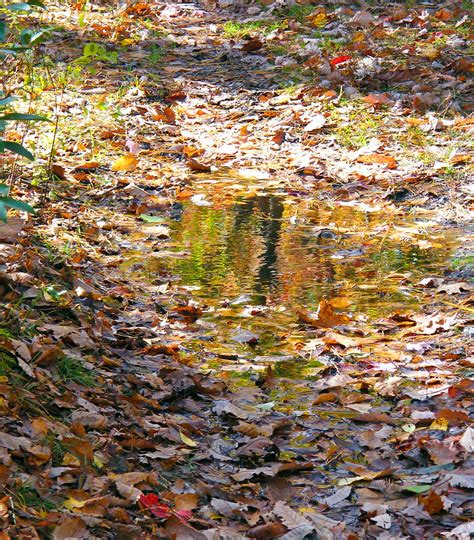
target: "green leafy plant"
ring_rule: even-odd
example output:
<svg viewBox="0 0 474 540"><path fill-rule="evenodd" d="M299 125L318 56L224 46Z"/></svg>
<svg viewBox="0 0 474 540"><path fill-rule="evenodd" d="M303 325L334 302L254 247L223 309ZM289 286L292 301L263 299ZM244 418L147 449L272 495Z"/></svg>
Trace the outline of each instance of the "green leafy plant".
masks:
<svg viewBox="0 0 474 540"><path fill-rule="evenodd" d="M26 212L33 214L35 212L33 208L28 204L22 201L13 198L9 196L9 187L4 184L0 184L0 220L6 223L7 221L7 208L11 208Z"/></svg>
<svg viewBox="0 0 474 540"><path fill-rule="evenodd" d="M0 143L0 154L10 152L32 161L34 157L32 153L20 143L4 139L3 135L9 122L24 122L49 121L45 117L35 114L14 112L10 110L11 103L15 101L16 97L0 94ZM9 54L14 55L39 43L46 35L48 30L34 31L28 28L23 28L17 37L17 42L8 41L8 30L6 20L0 20L0 59ZM7 222L7 209L12 208L30 213L35 213L30 205L9 196L9 186L0 183L0 221ZM44 8L43 3L39 0L29 0L23 3L15 3L5 6L6 12L27 12L37 7Z"/></svg>
<svg viewBox="0 0 474 540"><path fill-rule="evenodd" d="M86 44L83 49L83 55L77 59L77 63L85 64L89 63L93 61L101 61L108 62L114 64L118 62L118 53L114 51L108 51L103 45L96 43L91 42Z"/></svg>
<svg viewBox="0 0 474 540"><path fill-rule="evenodd" d="M10 112L0 117L0 135L3 134L6 128L7 122L12 121L49 121L47 118L40 115L32 114L26 114L14 112ZM32 153L19 143L5 140L0 138L0 153L7 151L9 151L33 161L34 157ZM8 105L17 98L10 96L6 98L0 99L0 109Z"/></svg>

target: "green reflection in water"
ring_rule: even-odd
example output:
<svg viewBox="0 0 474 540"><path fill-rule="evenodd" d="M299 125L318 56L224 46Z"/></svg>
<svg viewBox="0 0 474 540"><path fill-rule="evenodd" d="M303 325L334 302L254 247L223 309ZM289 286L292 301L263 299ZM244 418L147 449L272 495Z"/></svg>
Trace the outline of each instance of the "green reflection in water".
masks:
<svg viewBox="0 0 474 540"><path fill-rule="evenodd" d="M406 216L399 218L387 216L379 212L364 212L347 207L327 208L289 202L275 196L267 195L238 200L227 206L197 206L191 203L185 203L180 219L173 226L175 247L188 253L185 257L168 261L170 270L180 276L183 284L201 287L198 296L217 299L234 298L244 293L251 295L251 304L284 305L292 309L315 309L322 297L349 296L352 311L364 311L372 317L417 303L416 297L404 286L408 278L412 285L421 277L445 267L454 243L446 241L434 248L428 243L431 235L414 227L415 233L400 239L391 228L397 220L406 227Z"/></svg>

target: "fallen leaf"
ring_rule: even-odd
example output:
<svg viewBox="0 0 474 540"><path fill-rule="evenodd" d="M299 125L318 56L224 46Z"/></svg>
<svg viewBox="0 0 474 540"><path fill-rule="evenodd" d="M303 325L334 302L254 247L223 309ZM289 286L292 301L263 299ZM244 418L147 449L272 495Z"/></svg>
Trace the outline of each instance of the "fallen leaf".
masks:
<svg viewBox="0 0 474 540"><path fill-rule="evenodd" d="M472 427L468 427L459 440L459 444L464 447L464 449L468 452L474 452L474 428Z"/></svg>
<svg viewBox="0 0 474 540"><path fill-rule="evenodd" d="M295 538L299 538L303 539L307 535L315 530L314 525L310 522L301 514L295 511L290 507L281 501L278 501L273 508L273 513L282 520L283 524L292 532L296 532Z"/></svg>
<svg viewBox="0 0 474 540"><path fill-rule="evenodd" d="M300 322L321 328L328 328L345 324L350 320L348 316L336 312L330 302L326 300L322 300L319 304L317 312L314 314L310 314L302 312L299 315Z"/></svg>
<svg viewBox="0 0 474 540"><path fill-rule="evenodd" d="M321 502L331 508L349 497L352 491L352 489L349 485L338 490L332 495L321 500Z"/></svg>
<svg viewBox="0 0 474 540"><path fill-rule="evenodd" d="M112 164L111 169L113 171L119 171L121 172L132 171L136 169L138 165L138 159L135 154L130 153L120 157Z"/></svg>
<svg viewBox="0 0 474 540"><path fill-rule="evenodd" d="M309 132L317 131L318 130L322 128L326 123L326 119L323 114L318 114L314 116L313 117L309 123L304 127L304 131Z"/></svg>
<svg viewBox="0 0 474 540"><path fill-rule="evenodd" d="M194 172L210 172L211 170L211 166L206 164L201 163L196 160L192 158L191 158L186 161L186 165Z"/></svg>
<svg viewBox="0 0 474 540"><path fill-rule="evenodd" d="M62 520L61 524L55 527L53 534L53 540L87 539L91 537L91 534L88 530L83 520L79 518L67 518Z"/></svg>
<svg viewBox="0 0 474 540"><path fill-rule="evenodd" d="M197 442L193 440L182 432L180 432L179 435L184 444L191 447L197 447Z"/></svg>
<svg viewBox="0 0 474 540"><path fill-rule="evenodd" d="M256 51L262 48L263 46L263 42L258 38L253 38L243 45L242 48L243 51L248 53Z"/></svg>
<svg viewBox="0 0 474 540"><path fill-rule="evenodd" d="M367 155L362 155L358 157L356 161L361 163L370 164L376 164L385 165L389 169L395 169L398 165L396 159L391 156L382 154L365 154Z"/></svg>
<svg viewBox="0 0 474 540"><path fill-rule="evenodd" d="M330 64L333 66L337 66L338 65L346 62L352 59L352 56L350 55L341 55L341 56L334 58L330 60Z"/></svg>
<svg viewBox="0 0 474 540"><path fill-rule="evenodd" d="M432 490L425 496L420 496L419 499L420 502L426 511L431 515L435 514L443 510L444 506L443 502L439 494Z"/></svg>

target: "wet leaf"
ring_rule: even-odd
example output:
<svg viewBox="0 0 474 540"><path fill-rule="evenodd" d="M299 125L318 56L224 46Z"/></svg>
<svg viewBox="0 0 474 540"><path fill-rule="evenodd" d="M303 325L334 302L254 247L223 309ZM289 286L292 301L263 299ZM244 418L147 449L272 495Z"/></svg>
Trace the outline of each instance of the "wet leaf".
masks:
<svg viewBox="0 0 474 540"><path fill-rule="evenodd" d="M317 312L314 315L302 312L299 315L301 321L312 326L323 328L329 328L345 324L349 321L349 317L343 314L337 313L329 301L323 300L319 304Z"/></svg>

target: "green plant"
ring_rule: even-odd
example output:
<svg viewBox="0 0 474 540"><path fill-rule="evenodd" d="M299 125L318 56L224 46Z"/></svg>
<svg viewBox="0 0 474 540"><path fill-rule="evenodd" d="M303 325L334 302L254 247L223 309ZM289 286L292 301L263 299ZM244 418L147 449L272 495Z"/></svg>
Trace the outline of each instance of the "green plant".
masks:
<svg viewBox="0 0 474 540"><path fill-rule="evenodd" d="M164 55L164 50L160 47L156 45L153 45L150 52L149 59L150 63L154 64L159 63L162 59Z"/></svg>
<svg viewBox="0 0 474 540"><path fill-rule="evenodd" d="M67 382L71 381L84 386L96 386L96 379L94 373L83 365L84 364L79 360L65 356L60 359L56 365L57 372L60 378L63 382Z"/></svg>
<svg viewBox="0 0 474 540"><path fill-rule="evenodd" d="M91 42L86 44L83 49L83 55L75 61L81 64L87 64L96 61L101 61L110 63L114 64L118 62L118 53L115 51L108 51L103 45L96 43Z"/></svg>
<svg viewBox="0 0 474 540"><path fill-rule="evenodd" d="M0 376L7 376L16 368L17 364L15 357L8 351L0 349Z"/></svg>
<svg viewBox="0 0 474 540"><path fill-rule="evenodd" d="M15 489L13 495L18 505L26 509L32 508L38 510L47 511L51 511L57 508L56 504L42 497L34 486L28 483L24 483Z"/></svg>
<svg viewBox="0 0 474 540"><path fill-rule="evenodd" d="M4 133L8 122L15 121L24 121L28 122L35 121L50 121L45 117L34 114L26 114L14 112L9 112L0 117L0 136ZM33 161L34 157L32 153L19 143L2 139L0 139L0 153L6 152L6 150L19 155ZM7 108L16 98L13 95L0 99L0 110Z"/></svg>
<svg viewBox="0 0 474 540"><path fill-rule="evenodd" d="M31 214L35 212L33 208L28 204L8 196L9 192L9 187L4 184L0 184L0 220L6 223L7 221L7 208L13 208L18 210L27 212Z"/></svg>
<svg viewBox="0 0 474 540"><path fill-rule="evenodd" d="M264 35L268 35L273 31L283 27L283 23L279 21L269 21L262 20L258 21L243 22L229 21L224 25L224 33L227 37L234 38L242 38L250 35L254 33L259 33Z"/></svg>
<svg viewBox="0 0 474 540"><path fill-rule="evenodd" d="M298 20L299 22L303 22L316 8L312 5L295 4L286 10L282 12L282 15Z"/></svg>

